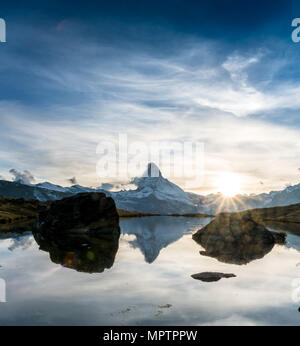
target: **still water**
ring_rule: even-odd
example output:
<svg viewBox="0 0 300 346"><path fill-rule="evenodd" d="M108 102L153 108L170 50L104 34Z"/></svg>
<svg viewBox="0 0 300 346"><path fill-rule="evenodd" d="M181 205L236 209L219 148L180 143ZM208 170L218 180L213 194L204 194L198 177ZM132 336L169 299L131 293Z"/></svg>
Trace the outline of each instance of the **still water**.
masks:
<svg viewBox="0 0 300 346"><path fill-rule="evenodd" d="M300 297L300 259L300 237L288 232L287 244L283 246L277 245L262 257L243 265L220 262L215 258L200 255L201 246L192 240L192 234L212 220L181 217L146 217L120 220L121 234L120 238L100 243L96 240L80 240L80 248L78 244L58 245L38 243L31 233L20 236L2 236L0 240L0 277L6 281L6 303L0 303L0 325L300 325L300 315L298 311ZM227 273L234 273L236 277L222 279L216 282L205 282L193 279L190 275L209 271Z"/></svg>

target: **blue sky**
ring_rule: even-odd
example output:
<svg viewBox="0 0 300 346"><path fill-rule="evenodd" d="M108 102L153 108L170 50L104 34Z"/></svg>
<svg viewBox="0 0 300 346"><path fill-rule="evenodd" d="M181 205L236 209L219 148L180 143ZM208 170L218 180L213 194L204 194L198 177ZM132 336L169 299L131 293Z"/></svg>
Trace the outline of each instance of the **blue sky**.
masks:
<svg viewBox="0 0 300 346"><path fill-rule="evenodd" d="M0 115L1 119L0 140L0 176L10 179L8 171L12 168L22 171L28 169L38 181L47 180L67 186L69 178L75 176L80 184L96 186L103 182L96 174L96 148L99 141L111 138L119 133L127 133L130 139L150 142L154 140L189 140L203 142L205 147L205 174L203 185L195 187L194 192L214 192L217 176L223 172L234 172L241 177L243 191L250 193L282 188L287 184L299 183L300 179L300 96L300 44L291 42L292 20L300 15L299 1L187 1L170 0L158 1L113 1L27 1L23 3L10 1L0 5L0 16L7 22L7 42L0 45ZM184 179L172 179L184 188Z"/></svg>

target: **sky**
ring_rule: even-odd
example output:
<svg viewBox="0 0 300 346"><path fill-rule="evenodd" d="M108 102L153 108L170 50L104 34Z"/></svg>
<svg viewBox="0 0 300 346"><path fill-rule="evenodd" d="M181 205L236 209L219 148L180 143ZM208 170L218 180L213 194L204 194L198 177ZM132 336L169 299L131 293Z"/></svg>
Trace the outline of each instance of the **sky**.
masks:
<svg viewBox="0 0 300 346"><path fill-rule="evenodd" d="M84 186L98 186L105 183L126 184L126 179L113 176L98 177L96 169L100 157L96 150L106 141L118 141L119 134L126 134L130 143L138 141L148 146L154 142L185 142L202 143L204 150L203 176L198 184L189 185L188 189L196 193L210 193L216 190L216 182L223 173L233 173L239 176L243 193L258 193L281 189L288 185L300 183L300 44L292 41L292 19L300 17L300 1L272 0L248 1L220 0L200 1L158 0L66 1L28 1L24 2L6 1L0 2L0 17L6 21L6 43L0 43L0 177L11 180L15 175L8 172L26 172L38 182L47 180L62 185L70 185L73 180ZM171 176L170 179L185 189L188 185L185 176Z"/></svg>

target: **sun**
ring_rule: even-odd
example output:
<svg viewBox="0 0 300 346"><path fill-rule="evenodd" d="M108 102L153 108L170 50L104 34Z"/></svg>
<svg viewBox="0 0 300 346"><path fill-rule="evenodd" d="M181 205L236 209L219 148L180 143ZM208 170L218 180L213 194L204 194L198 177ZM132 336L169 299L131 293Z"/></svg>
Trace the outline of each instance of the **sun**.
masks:
<svg viewBox="0 0 300 346"><path fill-rule="evenodd" d="M241 193L240 183L240 179L238 175L231 173L224 173L222 174L221 174L217 181L216 185L218 190L218 192L220 192L226 197L233 197L238 194Z"/></svg>

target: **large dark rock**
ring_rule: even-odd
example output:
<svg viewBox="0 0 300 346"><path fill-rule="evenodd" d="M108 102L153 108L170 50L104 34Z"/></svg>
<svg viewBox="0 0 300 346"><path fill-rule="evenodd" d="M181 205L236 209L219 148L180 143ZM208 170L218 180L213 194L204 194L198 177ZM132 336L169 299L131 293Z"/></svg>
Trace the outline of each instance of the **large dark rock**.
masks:
<svg viewBox="0 0 300 346"><path fill-rule="evenodd" d="M257 259L264 257L267 253L271 251L275 243L284 243L284 235L276 234L267 230L264 226L257 223L246 215L234 214L219 214L213 221L193 235L193 239L203 247L206 251L200 251L201 256L202 255L213 257L222 262L237 264L245 264Z"/></svg>
<svg viewBox="0 0 300 346"><path fill-rule="evenodd" d="M37 220L37 231L45 233L60 233L64 232L71 233L85 232L92 233L101 231L102 233L109 232L111 228L118 227L119 223L119 216L113 199L107 196L103 193L80 193L80 194L60 200L52 202L50 206L40 213Z"/></svg>

